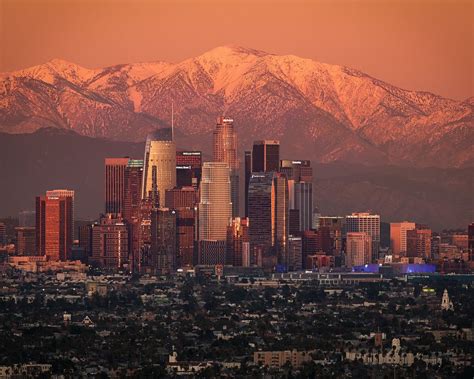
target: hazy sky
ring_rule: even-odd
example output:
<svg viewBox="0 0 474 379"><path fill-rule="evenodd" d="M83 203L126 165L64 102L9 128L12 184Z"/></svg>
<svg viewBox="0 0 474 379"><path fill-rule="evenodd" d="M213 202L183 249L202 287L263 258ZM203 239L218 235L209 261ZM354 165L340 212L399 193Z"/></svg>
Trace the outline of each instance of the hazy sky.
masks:
<svg viewBox="0 0 474 379"><path fill-rule="evenodd" d="M293 54L329 63L340 64L356 68L376 77L404 88L429 91L456 99L463 99L474 95L473 80L474 1L426 1L414 0L384 1L296 0L278 1L254 0L242 1L222 0L216 1L154 0L0 0L0 71L9 71L43 63L54 58L62 58L87 67L95 67L130 62L160 60L176 62L224 44L235 44L279 54Z"/></svg>

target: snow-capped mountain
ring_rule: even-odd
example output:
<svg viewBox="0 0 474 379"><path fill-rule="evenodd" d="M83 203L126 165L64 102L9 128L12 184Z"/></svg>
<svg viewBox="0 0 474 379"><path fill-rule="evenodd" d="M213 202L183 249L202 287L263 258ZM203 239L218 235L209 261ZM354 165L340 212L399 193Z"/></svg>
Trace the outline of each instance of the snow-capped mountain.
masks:
<svg viewBox="0 0 474 379"><path fill-rule="evenodd" d="M474 135L473 98L460 102L423 92L404 90L347 67L325 64L291 55L281 56L234 46L223 46L176 64L160 62L117 65L100 69L88 69L57 59L42 65L15 72L0 74L0 131L11 133L31 132L43 127L51 127L71 129L83 135L141 142L150 130L170 124L172 103L174 103L175 125L181 135L191 136L192 147L201 148L207 144L217 116L225 114L234 118L242 149L250 147L253 140L265 138L282 139L283 154L299 158L309 158L320 162L347 161L357 163L449 167L474 166Z"/></svg>

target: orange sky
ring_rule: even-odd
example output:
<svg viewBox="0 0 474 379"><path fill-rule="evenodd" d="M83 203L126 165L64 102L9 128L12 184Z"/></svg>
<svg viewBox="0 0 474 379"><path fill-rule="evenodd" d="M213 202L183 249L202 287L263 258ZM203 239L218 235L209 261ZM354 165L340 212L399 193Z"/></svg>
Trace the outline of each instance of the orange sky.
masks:
<svg viewBox="0 0 474 379"><path fill-rule="evenodd" d="M221 0L217 1L161 0L0 0L0 46L1 52L0 71L8 71L39 64L54 58L62 58L87 67L97 67L120 63L158 60L177 61L194 56L219 45L235 44L281 54L293 54L329 63L341 64L357 68L371 75L404 88L429 91L456 99L464 99L473 95L474 1L450 1L406 0L392 1L288 0L284 1L254 0L243 1Z"/></svg>

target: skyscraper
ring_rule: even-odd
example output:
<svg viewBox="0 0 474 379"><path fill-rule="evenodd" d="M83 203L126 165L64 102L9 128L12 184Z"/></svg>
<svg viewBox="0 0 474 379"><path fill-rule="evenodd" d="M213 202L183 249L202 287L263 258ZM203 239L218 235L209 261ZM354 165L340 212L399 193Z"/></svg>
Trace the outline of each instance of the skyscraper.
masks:
<svg viewBox="0 0 474 379"><path fill-rule="evenodd" d="M343 248L343 239L345 231L345 218L337 216L321 216L318 218L319 224L319 228L323 228L325 227L329 228L331 238L333 242L333 247L332 254L335 256L341 256ZM326 253L331 254L329 251Z"/></svg>
<svg viewBox="0 0 474 379"><path fill-rule="evenodd" d="M372 241L371 247L372 249L372 253L371 260L374 261L378 258L378 253L380 245L380 215L371 214L366 212L367 213L353 213L350 215L346 216L346 232L365 232L371 237Z"/></svg>
<svg viewBox="0 0 474 379"><path fill-rule="evenodd" d="M151 218L151 261L149 263L157 274L161 275L170 274L175 267L176 255L176 211L165 208L152 209Z"/></svg>
<svg viewBox="0 0 474 379"><path fill-rule="evenodd" d="M239 164L237 152L237 136L233 126L233 122L232 118L220 117L217 120L216 128L213 133L213 162L224 162L228 164L230 171L231 190L232 212L232 217L237 217L239 213L239 176L238 174Z"/></svg>
<svg viewBox="0 0 474 379"><path fill-rule="evenodd" d="M392 253L394 257L405 256L407 251L407 231L412 230L416 228L416 224L413 222L403 221L405 222L394 223L390 223L390 238Z"/></svg>
<svg viewBox="0 0 474 379"><path fill-rule="evenodd" d="M267 172L271 171L278 172L280 167L280 154L279 156L280 146L279 141L275 140L263 140L259 141L255 141L253 145L252 156L252 172Z"/></svg>
<svg viewBox="0 0 474 379"><path fill-rule="evenodd" d="M299 231L308 230L312 228L313 206L312 168L309 160L280 160L280 172L286 175L288 180L289 192L289 199L290 209L294 210L298 210L299 218Z"/></svg>
<svg viewBox="0 0 474 379"><path fill-rule="evenodd" d="M226 260L227 265L239 266L243 266L244 256L244 243L248 242L248 238L249 218L240 218L238 217L233 219L231 223L228 227L227 239Z"/></svg>
<svg viewBox="0 0 474 379"><path fill-rule="evenodd" d="M113 270L122 268L127 266L129 262L129 257L128 230L121 217L116 217L115 213L108 213L101 217L99 223L92 226L91 245L91 255L89 259L90 263L99 267Z"/></svg>
<svg viewBox="0 0 474 379"><path fill-rule="evenodd" d="M354 266L363 265L367 264L371 262L372 246L372 237L366 232L348 232L346 238L346 266L350 267Z"/></svg>
<svg viewBox="0 0 474 379"><path fill-rule="evenodd" d="M198 208L200 252L200 256L208 256L206 248L219 256L219 260L225 259L225 244L227 233L227 227L230 222L232 214L231 191L230 185L229 168L228 163L218 162L205 162L203 165L201 186L200 187L200 202ZM212 259L207 262L215 262ZM222 244L215 241L224 242ZM211 244L209 241L216 242ZM224 250L222 252L222 245Z"/></svg>
<svg viewBox="0 0 474 379"><path fill-rule="evenodd" d="M133 219L138 219L140 211L141 195L142 191L141 190L143 178L143 160L139 160L129 159L124 171L124 194L122 212L123 217L128 223Z"/></svg>
<svg viewBox="0 0 474 379"><path fill-rule="evenodd" d="M252 155L251 151L245 151L244 159L245 169L244 167L245 175L245 185L244 189L245 199L245 209L244 211L245 217L248 217L248 191L250 179L252 171Z"/></svg>
<svg viewBox="0 0 474 379"><path fill-rule="evenodd" d="M192 187L180 187L182 188L177 188L166 190L165 195L165 206L170 209L185 208L194 208L196 201L196 190Z"/></svg>
<svg viewBox="0 0 474 379"><path fill-rule="evenodd" d="M171 128L159 129L147 136L145 150L142 193L142 199L147 199L151 201L154 206L164 205L165 190L174 188L176 185L176 146L173 140L173 133Z"/></svg>
<svg viewBox="0 0 474 379"><path fill-rule="evenodd" d="M45 196L40 196L36 197L36 248L39 255L45 255L50 260L58 261L59 260L68 260L70 257L73 238L73 207L74 191L66 190L55 190L53 191L47 191Z"/></svg>
<svg viewBox="0 0 474 379"><path fill-rule="evenodd" d="M416 225L416 229L408 230L406 233L406 256L412 258L422 258L426 260L431 260L431 245L432 231L428 227L421 225Z"/></svg>
<svg viewBox="0 0 474 379"><path fill-rule="evenodd" d="M176 154L176 170L177 174L176 185L178 187L190 186L194 187L197 192L199 188L202 172L202 153L199 151L178 151Z"/></svg>
<svg viewBox="0 0 474 379"><path fill-rule="evenodd" d="M266 260L267 264L275 266L278 263L288 266L287 245L289 228L288 195L288 187L285 175L274 172L261 172L252 174L249 185L249 217L250 221L249 234L250 247L252 252L260 250Z"/></svg>
<svg viewBox="0 0 474 379"><path fill-rule="evenodd" d="M125 170L130 159L126 157L124 158L105 158L105 213L111 213L118 214L123 212L125 189Z"/></svg>
<svg viewBox="0 0 474 379"><path fill-rule="evenodd" d="M129 245L128 249L129 255L129 263L132 271L137 272L140 258L141 238L141 203L143 175L143 160L129 159L124 174L124 190L123 211L122 215L128 231L128 239Z"/></svg>
<svg viewBox="0 0 474 379"><path fill-rule="evenodd" d="M36 236L35 227L20 226L15 228L16 236L16 254L26 256L32 256L36 255Z"/></svg>

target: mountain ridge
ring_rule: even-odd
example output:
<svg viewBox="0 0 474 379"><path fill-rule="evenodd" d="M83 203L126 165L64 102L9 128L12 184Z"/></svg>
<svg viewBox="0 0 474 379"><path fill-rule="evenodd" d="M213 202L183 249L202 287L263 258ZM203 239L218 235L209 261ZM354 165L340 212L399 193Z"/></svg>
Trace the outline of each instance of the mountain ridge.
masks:
<svg viewBox="0 0 474 379"><path fill-rule="evenodd" d="M404 90L347 66L332 65L292 55L276 55L257 50L226 45L176 63L158 61L116 65L103 68L87 69L73 63L58 59L30 68L0 75L0 131L11 133L25 133L49 126L70 129L87 136L129 141L143 141L150 130L169 125L172 102L175 110L175 124L182 134L192 136L199 148L208 146L209 133L214 127L216 117L223 114L233 116L239 136L241 151L251 145L253 139L279 138L286 143L288 152L320 162L348 161L363 164L383 163L419 167L474 167L474 119L473 115L474 97L461 101L447 99L429 92Z"/></svg>

